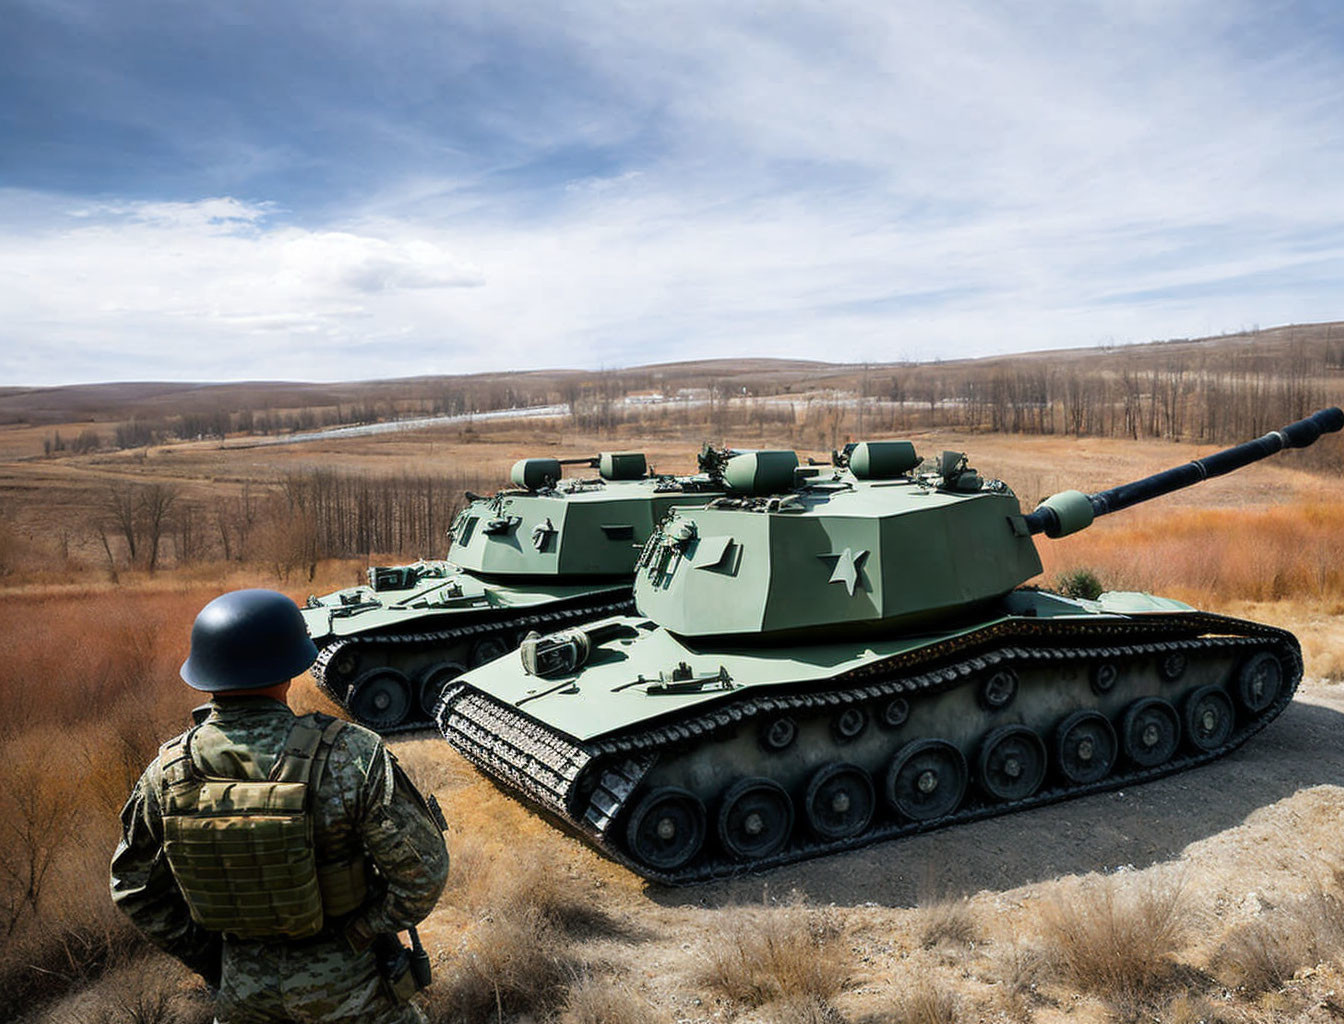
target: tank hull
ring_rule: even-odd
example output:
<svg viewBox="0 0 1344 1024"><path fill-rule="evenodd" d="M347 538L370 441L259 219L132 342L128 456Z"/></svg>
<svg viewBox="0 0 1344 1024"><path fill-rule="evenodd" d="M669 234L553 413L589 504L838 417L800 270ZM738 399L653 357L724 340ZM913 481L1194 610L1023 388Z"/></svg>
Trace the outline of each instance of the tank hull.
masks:
<svg viewBox="0 0 1344 1024"><path fill-rule="evenodd" d="M449 605L426 606L379 604L369 608L363 619L331 616L332 607L316 604L303 610L319 654L310 671L320 690L359 722L386 735L432 727L434 711L447 683L469 669L486 663L515 648L522 636L533 629L543 633L596 618L631 612L634 603L628 581L597 580L575 585L491 584L460 570L448 576L463 596Z"/></svg>
<svg viewBox="0 0 1344 1024"><path fill-rule="evenodd" d="M994 620L944 634L871 640L844 659L826 647L716 651L688 644L640 619L617 620L630 634L570 679L530 680L508 657L449 685L437 717L444 737L491 777L615 859L651 880L676 884L736 874L1086 794L1133 785L1214 760L1240 745L1284 709L1302 676L1299 646L1288 632L1136 595L1098 602L1067 602L1043 593L1015 592ZM658 664L680 649L688 678L616 682L628 664ZM573 718L563 702L581 693L590 712L608 690L608 713ZM622 710L634 691L643 702L643 718Z"/></svg>

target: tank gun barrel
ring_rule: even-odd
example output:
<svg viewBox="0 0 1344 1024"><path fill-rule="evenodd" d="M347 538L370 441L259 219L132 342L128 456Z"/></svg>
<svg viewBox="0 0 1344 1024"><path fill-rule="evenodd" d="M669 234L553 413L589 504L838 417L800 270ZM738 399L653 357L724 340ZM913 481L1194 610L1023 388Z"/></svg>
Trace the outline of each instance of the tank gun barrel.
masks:
<svg viewBox="0 0 1344 1024"><path fill-rule="evenodd" d="M1065 491L1050 497L1024 518L1029 534L1045 533L1049 537L1061 537L1085 528L1096 518L1236 470L1286 449L1308 447L1326 433L1336 432L1344 428L1344 409L1329 407L1301 420L1255 439L1138 480L1089 495L1078 491Z"/></svg>

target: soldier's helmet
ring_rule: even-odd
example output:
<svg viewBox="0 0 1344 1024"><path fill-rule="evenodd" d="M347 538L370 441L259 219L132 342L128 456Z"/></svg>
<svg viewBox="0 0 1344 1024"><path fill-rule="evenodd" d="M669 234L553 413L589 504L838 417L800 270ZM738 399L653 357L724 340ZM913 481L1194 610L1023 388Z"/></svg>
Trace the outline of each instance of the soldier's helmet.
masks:
<svg viewBox="0 0 1344 1024"><path fill-rule="evenodd" d="M309 637L301 613L293 601L281 593L264 589L245 589L224 594L207 604L196 617L191 633L191 652L179 671L183 680L195 689L214 692L261 688L293 678L308 668L317 658L317 649Z"/></svg>

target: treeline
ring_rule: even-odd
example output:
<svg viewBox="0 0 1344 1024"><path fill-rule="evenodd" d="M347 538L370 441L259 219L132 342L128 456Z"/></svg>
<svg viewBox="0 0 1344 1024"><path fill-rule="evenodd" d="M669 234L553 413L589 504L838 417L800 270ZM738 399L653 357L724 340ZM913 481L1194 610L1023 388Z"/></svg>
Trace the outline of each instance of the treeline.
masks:
<svg viewBox="0 0 1344 1024"><path fill-rule="evenodd" d="M538 388L525 388L505 383L491 383L458 388L445 388L432 397L370 400L280 410L267 408L209 409L159 417L133 416L100 430L94 426L84 429L71 441L56 431L44 438L43 448L46 455L68 452L79 454L106 449L124 450L178 441L223 439L231 435L277 435L433 416L459 416L482 412L544 404L557 400L556 392Z"/></svg>
<svg viewBox="0 0 1344 1024"><path fill-rule="evenodd" d="M891 380L887 392L894 425L951 427L1009 433L1061 434L1221 442L1256 436L1329 403L1330 376L1325 367L1300 356L1269 368L1253 367L1251 359L1234 355L1212 360L1172 359L1163 365L1141 367L1129 365L1091 367L1082 362L1061 367L1027 366L948 376L926 371Z"/></svg>
<svg viewBox="0 0 1344 1024"><path fill-rule="evenodd" d="M934 429L1157 439L1203 443L1232 443L1251 438L1340 400L1344 386L1344 343L1326 337L1272 348L1186 344L1074 354L1053 363L1039 357L963 363L862 366L823 387L771 387L766 380L754 389L714 382L677 393L665 386L660 401L626 401L628 382L614 372L603 382L571 385L568 393L574 425L584 430L631 434L671 427L686 435L728 439L734 430L754 428L777 443L832 447L849 438Z"/></svg>
<svg viewBox="0 0 1344 1024"><path fill-rule="evenodd" d="M269 553L277 569L283 573L302 566L313 566L321 558L358 556L375 552L395 553L411 557L442 556L447 548L446 532L466 500L465 491L487 489L480 475L455 472L433 476L405 473L395 476L373 476L329 469L314 469L286 474L272 507L287 525L282 542ZM293 558L288 564L280 556Z"/></svg>
<svg viewBox="0 0 1344 1024"><path fill-rule="evenodd" d="M480 474L451 473L374 476L323 468L290 473L271 486L244 485L239 492L203 500L188 497L177 484L113 482L103 490L90 527L113 578L128 567L154 571L168 561L177 566L211 560L263 563L285 577L297 571L312 577L318 561L326 558L383 555L414 557L443 557L448 545L446 533L470 489L493 490L500 481L484 481Z"/></svg>

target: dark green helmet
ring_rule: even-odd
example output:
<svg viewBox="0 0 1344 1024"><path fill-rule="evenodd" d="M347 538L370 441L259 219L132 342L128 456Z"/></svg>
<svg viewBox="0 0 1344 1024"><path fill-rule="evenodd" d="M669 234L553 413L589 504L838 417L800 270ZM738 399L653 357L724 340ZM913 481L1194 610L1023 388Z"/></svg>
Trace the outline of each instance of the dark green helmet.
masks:
<svg viewBox="0 0 1344 1024"><path fill-rule="evenodd" d="M190 655L180 669L181 678L194 688L212 693L265 687L293 678L313 664L318 652L309 636L298 607L286 595L266 589L244 589L225 594L208 603L197 616L192 629Z"/></svg>

